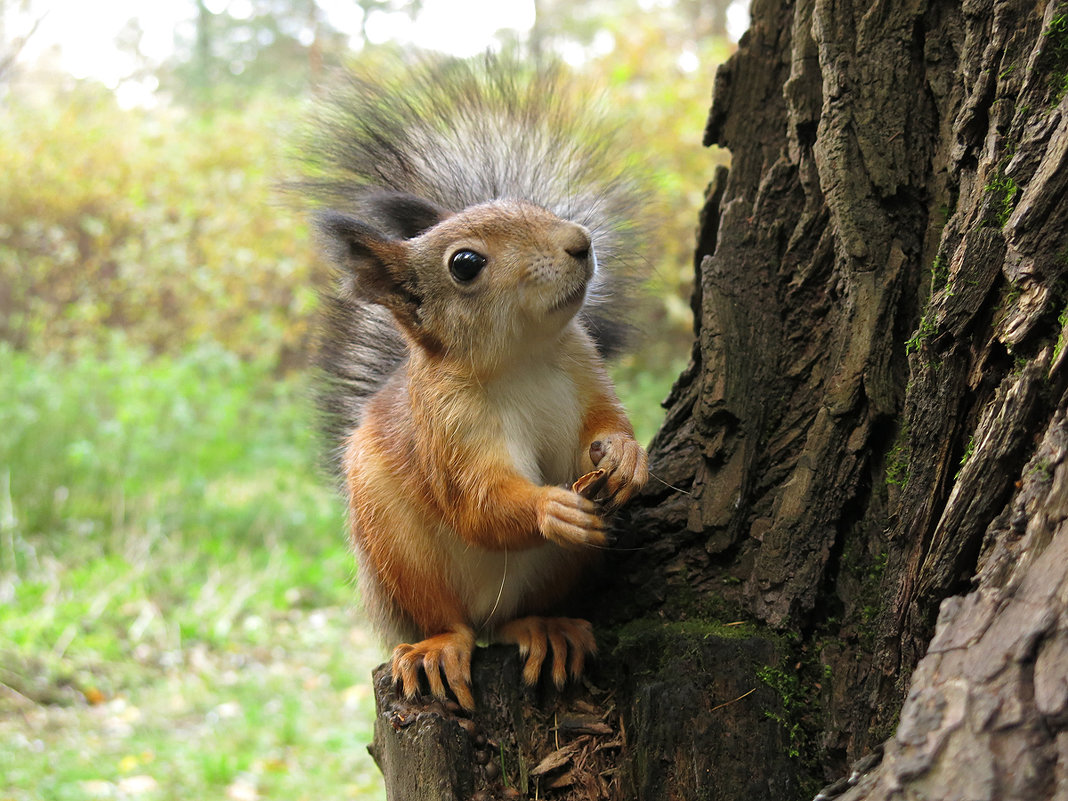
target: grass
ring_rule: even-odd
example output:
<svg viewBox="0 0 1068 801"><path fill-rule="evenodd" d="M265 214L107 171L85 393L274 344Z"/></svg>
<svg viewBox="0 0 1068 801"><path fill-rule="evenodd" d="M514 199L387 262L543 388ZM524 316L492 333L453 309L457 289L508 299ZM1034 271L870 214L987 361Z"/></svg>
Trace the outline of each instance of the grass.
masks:
<svg viewBox="0 0 1068 801"><path fill-rule="evenodd" d="M378 771L366 751L375 717L368 672L384 655L359 620L340 506L316 465L316 441L303 377L278 382L267 365L243 363L218 347L202 346L183 356L153 358L117 344L105 358L34 359L0 344L0 609L0 801L80 801L84 799L383 799ZM658 404L670 382L632 373L619 387L646 442L660 419Z"/></svg>
<svg viewBox="0 0 1068 801"><path fill-rule="evenodd" d="M328 482L317 472L310 416L300 382L278 383L265 366L244 364L217 348L201 348L183 358L155 359L116 348L110 358L39 362L0 347L0 370L6 390L0 398L0 744L0 799L191 798L383 798L380 779L366 751L374 718L368 670L382 657L353 608L352 561L344 542L341 511Z"/></svg>

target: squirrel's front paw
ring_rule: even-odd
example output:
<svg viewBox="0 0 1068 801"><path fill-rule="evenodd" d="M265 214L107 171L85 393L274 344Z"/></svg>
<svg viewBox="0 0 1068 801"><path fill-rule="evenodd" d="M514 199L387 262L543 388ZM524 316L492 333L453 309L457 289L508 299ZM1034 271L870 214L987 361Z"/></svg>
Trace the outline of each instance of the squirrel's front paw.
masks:
<svg viewBox="0 0 1068 801"><path fill-rule="evenodd" d="M636 494L648 481L647 455L645 451L632 436L620 433L599 438L590 445L590 458L597 469L575 483L574 489L581 492L587 497L603 501L608 509L618 508Z"/></svg>
<svg viewBox="0 0 1068 801"><path fill-rule="evenodd" d="M596 505L576 492L558 487L544 487L538 504L537 519L539 530L544 537L558 544L571 547L590 545L598 546L605 544L604 522L596 513Z"/></svg>

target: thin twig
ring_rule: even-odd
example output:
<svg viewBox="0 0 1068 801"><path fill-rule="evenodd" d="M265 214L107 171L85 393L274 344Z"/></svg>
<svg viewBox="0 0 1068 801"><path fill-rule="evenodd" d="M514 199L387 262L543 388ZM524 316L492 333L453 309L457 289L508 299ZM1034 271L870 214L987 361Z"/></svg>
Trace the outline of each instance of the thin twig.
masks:
<svg viewBox="0 0 1068 801"><path fill-rule="evenodd" d="M751 694L757 689L755 687L747 692L740 696L730 701L725 702L718 705L708 711L713 712L720 709L735 703L743 699Z"/></svg>

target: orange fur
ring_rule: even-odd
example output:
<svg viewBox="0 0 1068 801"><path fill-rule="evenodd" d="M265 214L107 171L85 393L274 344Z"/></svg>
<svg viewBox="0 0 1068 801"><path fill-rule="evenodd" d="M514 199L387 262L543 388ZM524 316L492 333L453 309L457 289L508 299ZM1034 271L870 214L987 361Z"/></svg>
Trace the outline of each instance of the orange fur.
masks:
<svg viewBox="0 0 1068 801"><path fill-rule="evenodd" d="M513 203L456 214L415 240L356 242L361 261L352 270L359 276L375 275L374 287L410 339L409 358L401 370L369 402L344 454L352 542L358 554L364 599L379 625L392 636L421 641L396 647L393 660L394 675L407 695L414 694L420 665L436 695L444 694L441 672L463 705L474 704L466 672L476 632L502 631L505 639L541 654L528 660L524 675L528 683L537 677L546 654L553 653L553 680L561 685L568 672L576 677L595 645L588 623L560 618L530 618L553 609L580 581L606 537L597 504L570 489L573 480L593 468L589 447L596 440L604 446L599 466L608 472L604 501L611 507L627 499L646 481L645 458L589 336L573 317L592 266L582 247L589 235L543 210ZM496 271L485 279L486 302L473 305L462 293L447 299L439 277L442 259L458 247L486 250ZM422 281L434 287L423 295L413 289Z"/></svg>

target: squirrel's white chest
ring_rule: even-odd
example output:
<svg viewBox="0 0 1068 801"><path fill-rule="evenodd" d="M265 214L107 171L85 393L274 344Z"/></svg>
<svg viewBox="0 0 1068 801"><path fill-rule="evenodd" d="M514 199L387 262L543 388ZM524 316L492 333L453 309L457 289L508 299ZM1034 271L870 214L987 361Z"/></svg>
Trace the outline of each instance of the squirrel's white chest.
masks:
<svg viewBox="0 0 1068 801"><path fill-rule="evenodd" d="M574 480L579 456L579 436L582 408L575 383L566 372L553 365L534 363L526 369L520 367L505 380L495 383L488 391L491 412L499 419L505 446L517 471L533 483L546 485L559 484Z"/></svg>

